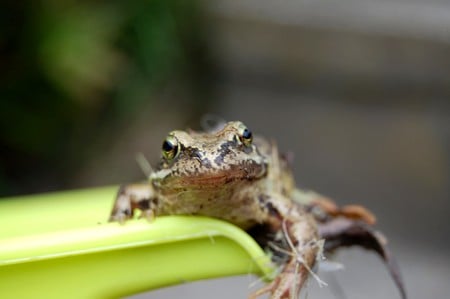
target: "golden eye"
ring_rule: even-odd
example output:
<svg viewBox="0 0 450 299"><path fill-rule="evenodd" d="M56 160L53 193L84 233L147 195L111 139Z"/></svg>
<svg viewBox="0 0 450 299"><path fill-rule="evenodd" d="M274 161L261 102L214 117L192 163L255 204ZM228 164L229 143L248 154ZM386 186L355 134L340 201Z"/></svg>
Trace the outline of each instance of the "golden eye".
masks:
<svg viewBox="0 0 450 299"><path fill-rule="evenodd" d="M174 159L177 155L178 155L180 146L175 136L169 135L164 141L162 145L162 154L165 159L170 160Z"/></svg>
<svg viewBox="0 0 450 299"><path fill-rule="evenodd" d="M242 143L247 146L250 146L253 138L252 133L249 129L244 126L242 126L239 130L239 138Z"/></svg>

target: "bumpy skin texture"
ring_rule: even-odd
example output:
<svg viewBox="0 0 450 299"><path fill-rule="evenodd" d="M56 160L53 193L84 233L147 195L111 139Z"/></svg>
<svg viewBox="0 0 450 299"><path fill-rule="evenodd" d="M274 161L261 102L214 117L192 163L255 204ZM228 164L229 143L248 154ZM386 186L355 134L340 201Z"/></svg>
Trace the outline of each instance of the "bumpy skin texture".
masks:
<svg viewBox="0 0 450 299"><path fill-rule="evenodd" d="M323 245L322 238L332 240L331 244L325 243L325 249L333 250L342 246L359 245L375 250L385 258L395 279L404 295L400 277L396 268L390 265L391 260L385 245L385 239L378 236L371 228L376 220L372 214L360 206L350 206L340 209L331 201L317 194L296 189L293 177L289 169L287 160L280 156L276 144L261 138L254 138L242 122L230 122L223 125L220 129L208 132L182 131L171 131L163 144L163 156L157 170L150 175L148 183L122 186L118 194L109 220L123 222L132 217L136 209L141 210L143 216L151 219L156 216L167 215L202 215L222 219L236 225L249 232L261 245L266 247L278 257L282 270L272 283L251 295L251 299L270 291L272 299L291 298L297 297L309 275L317 277L312 271Z"/></svg>

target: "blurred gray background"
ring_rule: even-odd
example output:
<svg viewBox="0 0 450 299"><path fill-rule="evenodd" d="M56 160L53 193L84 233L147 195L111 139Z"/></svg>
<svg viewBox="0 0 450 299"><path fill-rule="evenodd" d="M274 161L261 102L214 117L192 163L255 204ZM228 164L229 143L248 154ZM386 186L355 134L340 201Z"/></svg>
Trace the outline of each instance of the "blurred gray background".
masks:
<svg viewBox="0 0 450 299"><path fill-rule="evenodd" d="M110 75L114 78L100 86L82 86L78 89L66 82L56 84L68 98L79 100L77 111L88 111L67 139L71 141L58 153L27 152L30 147L15 148L17 133L13 143L2 130L3 157L0 184L4 195L96 186L134 181L144 178L134 159L136 152L143 152L154 165L158 159L161 142L169 130L190 127L199 129L200 117L210 112L229 120L242 120L257 134L276 139L282 151L295 153L294 172L299 186L316 190L335 199L339 204L360 203L378 215L378 228L387 235L402 270L409 298L448 298L450 293L450 112L450 3L440 0L341 0L215 1L189 1L181 8L173 2L145 7L150 14L142 19L154 21L145 28L170 28L162 32L139 31L139 23L126 32L141 32L148 42L137 39L143 50L136 57L153 56L142 73L133 73L133 54L124 50L129 40L123 39L113 43L114 59L94 67L103 76ZM347 269L322 277L331 287L320 289L312 279L308 287L308 298L401 298L379 257L359 249L349 249L335 256ZM244 276L191 283L134 296L129 298L244 298L252 291L248 288L256 278ZM10 166L11 156L24 161L19 174ZM114 106L122 114L111 114L111 98L122 98L123 104ZM112 65L117 69L102 72L104 66ZM114 70L126 69L118 77ZM110 10L100 6L99 13ZM78 99L89 99L89 105Z"/></svg>

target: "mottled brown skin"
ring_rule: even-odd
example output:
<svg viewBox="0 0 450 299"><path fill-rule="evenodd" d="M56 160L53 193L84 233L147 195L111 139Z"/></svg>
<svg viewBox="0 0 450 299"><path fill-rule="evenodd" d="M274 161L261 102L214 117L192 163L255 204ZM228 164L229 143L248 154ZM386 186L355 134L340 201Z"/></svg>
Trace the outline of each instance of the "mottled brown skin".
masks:
<svg viewBox="0 0 450 299"><path fill-rule="evenodd" d="M374 223L374 216L358 205L340 209L330 201L314 193L309 193L296 189L293 177L285 160L280 156L274 143L261 138L252 138L250 131L240 122L228 122L221 129L212 132L174 131L170 133L163 145L163 156L157 171L150 175L149 183L121 186L109 220L122 222L132 217L135 209L141 210L144 216L150 219L156 216L167 215L202 215L222 219L238 226L252 234L261 244L273 251L275 255L283 257L282 262L283 270L269 285L249 297L254 298L269 291L272 299L293 298L297 296L308 277L312 272L321 248L322 232L337 245L329 250L342 246L354 245L345 239L346 230L333 229L333 221L340 219L353 223L367 222L368 227Z"/></svg>

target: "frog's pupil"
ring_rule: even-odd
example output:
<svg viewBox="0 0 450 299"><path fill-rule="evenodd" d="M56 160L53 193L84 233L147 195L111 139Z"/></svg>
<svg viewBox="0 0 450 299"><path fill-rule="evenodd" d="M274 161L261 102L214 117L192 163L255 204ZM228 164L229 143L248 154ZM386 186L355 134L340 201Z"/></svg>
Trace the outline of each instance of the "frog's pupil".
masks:
<svg viewBox="0 0 450 299"><path fill-rule="evenodd" d="M251 131L250 131L247 129L246 128L243 132L242 137L245 139L250 139L252 138L252 134Z"/></svg>
<svg viewBox="0 0 450 299"><path fill-rule="evenodd" d="M165 152L169 152L173 150L174 149L174 145L170 142L166 140L163 143L162 148Z"/></svg>

